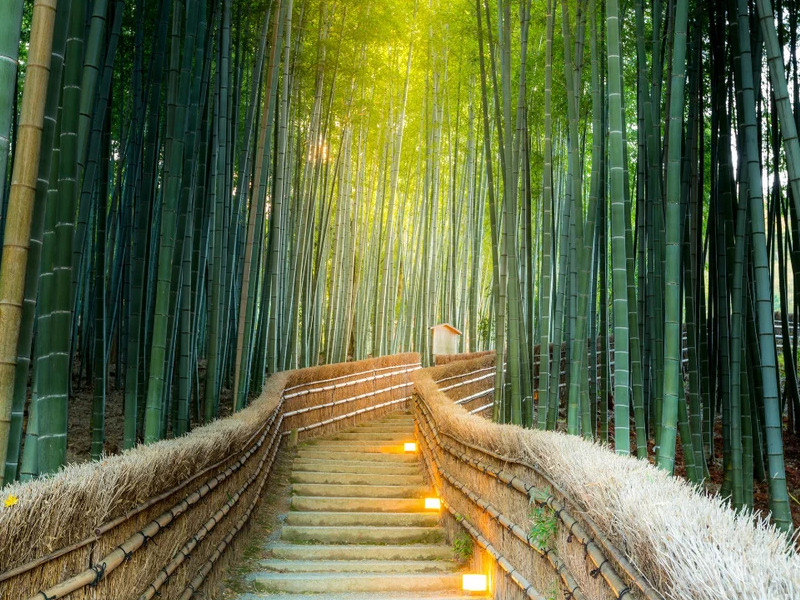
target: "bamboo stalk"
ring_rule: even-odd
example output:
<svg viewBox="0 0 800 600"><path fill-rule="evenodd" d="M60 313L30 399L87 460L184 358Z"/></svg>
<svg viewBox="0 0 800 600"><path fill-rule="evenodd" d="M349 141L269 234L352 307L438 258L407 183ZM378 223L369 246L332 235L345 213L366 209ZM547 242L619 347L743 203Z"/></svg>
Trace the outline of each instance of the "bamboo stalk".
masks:
<svg viewBox="0 0 800 600"><path fill-rule="evenodd" d="M7 450L17 354L25 281L25 277L43 128L57 0L34 0L33 15L26 81L23 96L18 137L15 148L15 160L3 243L2 260L0 267L0 465L4 465ZM0 475L0 485L4 482Z"/></svg>

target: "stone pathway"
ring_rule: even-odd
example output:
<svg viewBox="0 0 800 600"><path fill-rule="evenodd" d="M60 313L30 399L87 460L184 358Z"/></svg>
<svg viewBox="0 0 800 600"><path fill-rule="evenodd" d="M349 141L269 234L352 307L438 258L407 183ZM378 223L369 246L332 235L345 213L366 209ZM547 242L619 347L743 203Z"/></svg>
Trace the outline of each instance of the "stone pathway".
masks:
<svg viewBox="0 0 800 600"><path fill-rule="evenodd" d="M414 439L413 417L407 413L399 413L323 439L311 440L300 444L293 466L291 507L278 538L267 545L268 557L259 563L259 571L247 576L261 593L240 595L239 600L456 600L475 597L461 593L461 573L439 522L439 512L424 509L424 497L433 493L424 483L418 455L403 453L403 443Z"/></svg>

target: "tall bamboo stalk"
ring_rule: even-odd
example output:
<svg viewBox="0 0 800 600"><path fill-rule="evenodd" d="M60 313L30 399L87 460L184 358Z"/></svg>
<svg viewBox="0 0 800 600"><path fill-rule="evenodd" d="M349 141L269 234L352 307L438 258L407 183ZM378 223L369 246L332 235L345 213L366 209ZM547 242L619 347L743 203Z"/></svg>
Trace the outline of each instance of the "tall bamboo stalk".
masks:
<svg viewBox="0 0 800 600"><path fill-rule="evenodd" d="M4 233L2 259L0 263L0 464L4 464L7 450L20 324L25 285L25 277L34 204L49 74L55 16L57 7L57 0L36 0L34 4L25 88L23 94L18 138L15 147L15 160Z"/></svg>

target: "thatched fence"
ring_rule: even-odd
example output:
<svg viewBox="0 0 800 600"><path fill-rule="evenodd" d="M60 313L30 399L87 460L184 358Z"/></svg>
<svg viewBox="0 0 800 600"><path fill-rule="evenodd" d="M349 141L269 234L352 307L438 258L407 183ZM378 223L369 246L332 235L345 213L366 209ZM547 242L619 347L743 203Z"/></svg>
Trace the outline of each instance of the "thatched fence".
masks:
<svg viewBox="0 0 800 600"><path fill-rule="evenodd" d="M544 598L655 600L662 598L733 600L793 600L800 597L800 558L787 538L764 520L730 510L720 501L698 492L688 484L636 458L618 456L602 447L573 436L490 423L457 401L480 392L478 382L452 387L454 383L470 381L490 372L492 356L418 371L413 376L415 387L414 407L421 450L428 474L452 519L447 528L453 536L465 530L475 542L474 566L491 572L495 599Z"/></svg>
<svg viewBox="0 0 800 600"><path fill-rule="evenodd" d="M98 462L68 467L53 477L3 488L4 497L16 496L17 504L0 509L0 600L52 600L57 598L117 600L158 598L188 600L214 587L223 566L232 559L231 544L248 525L248 520L261 497L281 442L294 429L300 438L329 433L408 406L411 395L410 373L420 367L418 354L405 354L357 362L319 367L277 374L269 379L261 396L242 412L199 428L184 437L138 448Z"/></svg>

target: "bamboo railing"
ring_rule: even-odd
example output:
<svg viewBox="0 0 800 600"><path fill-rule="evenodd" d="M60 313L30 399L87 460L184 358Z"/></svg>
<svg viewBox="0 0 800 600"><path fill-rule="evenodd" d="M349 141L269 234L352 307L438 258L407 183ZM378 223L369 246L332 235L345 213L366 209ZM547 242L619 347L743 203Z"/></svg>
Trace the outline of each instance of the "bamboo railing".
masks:
<svg viewBox="0 0 800 600"><path fill-rule="evenodd" d="M577 520L563 493L553 492L559 487L535 468L468 442L448 431L440 416L443 409L475 414L490 412L493 388L494 356L489 356L415 373L414 409L422 456L431 480L451 517L461 525L484 551L495 582L494 598L528 598L540 600L558 588L556 597L564 596L575 600L596 599L635 599L657 600L661 597L649 584L605 538L599 543L595 541L595 531ZM546 522L531 524L531 507L538 507ZM483 397L486 407L473 408ZM549 535L537 533L537 528L548 531ZM439 399L429 397L433 388Z"/></svg>
<svg viewBox="0 0 800 600"><path fill-rule="evenodd" d="M615 455L607 449L574 436L492 423L476 415L469 402L481 402L482 392L492 389L493 356L417 371L414 375L414 412L420 451L428 477L449 516L448 532L453 538L466 532L481 551L472 558L472 567L490 575L493 598L506 600L556 598L603 600L657 600L670 597L730 600L797 597L800 590L800 557L792 548L791 541L764 520L733 511L722 500L708 496L640 459Z"/></svg>
<svg viewBox="0 0 800 600"><path fill-rule="evenodd" d="M118 600L159 598L187 600L210 595L224 566L231 560L233 541L249 526L249 518L258 505L283 441L295 430L298 438L327 434L408 406L411 396L410 373L420 368L418 354L408 354L281 373L270 378L262 395L242 412L200 428L181 438L138 448L100 462L66 469L52 478L7 488L20 501L0 512L0 599L53 600L57 598Z"/></svg>

